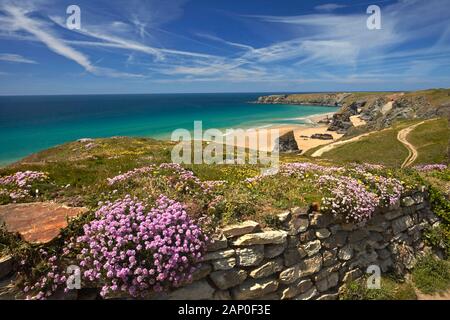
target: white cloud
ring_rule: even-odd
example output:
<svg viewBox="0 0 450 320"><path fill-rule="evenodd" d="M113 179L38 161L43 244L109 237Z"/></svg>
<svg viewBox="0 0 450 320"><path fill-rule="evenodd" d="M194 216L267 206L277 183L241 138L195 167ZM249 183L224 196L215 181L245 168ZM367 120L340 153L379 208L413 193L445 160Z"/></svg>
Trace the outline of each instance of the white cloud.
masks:
<svg viewBox="0 0 450 320"><path fill-rule="evenodd" d="M338 9L347 7L346 5L331 3L327 3L329 4L324 4L316 6L313 8L319 11L323 11L330 12Z"/></svg>
<svg viewBox="0 0 450 320"><path fill-rule="evenodd" d="M0 61L3 61L15 63L36 64L37 64L37 62L33 60L29 59L17 54L4 53L0 53Z"/></svg>

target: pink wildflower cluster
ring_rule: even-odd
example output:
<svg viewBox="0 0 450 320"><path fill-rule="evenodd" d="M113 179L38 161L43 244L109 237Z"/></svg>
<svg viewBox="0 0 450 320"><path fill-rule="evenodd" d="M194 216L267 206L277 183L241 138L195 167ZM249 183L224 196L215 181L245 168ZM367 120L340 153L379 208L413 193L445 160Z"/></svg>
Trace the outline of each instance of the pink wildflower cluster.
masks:
<svg viewBox="0 0 450 320"><path fill-rule="evenodd" d="M446 170L448 168L446 164L422 164L424 165L420 165L414 166L414 169L421 172L440 171Z"/></svg>
<svg viewBox="0 0 450 320"><path fill-rule="evenodd" d="M351 177L343 176L338 176L324 175L319 178L319 185L324 188L325 188L331 193L331 197L324 197L322 200L322 206L325 210L338 217L344 217L346 222L356 222L354 223L364 222L370 219L375 211L379 203L379 199L377 195L367 190L364 184Z"/></svg>
<svg viewBox="0 0 450 320"><path fill-rule="evenodd" d="M113 185L117 183L125 181L137 176L150 173L154 170L154 166L150 165L152 166L148 166L134 169L127 172L123 174L118 175L112 178L108 178L107 180L109 185Z"/></svg>
<svg viewBox="0 0 450 320"><path fill-rule="evenodd" d="M150 289L160 291L167 287L178 286L184 282L190 280L195 269L194 264L202 257L207 239L200 228L189 218L181 204L173 201L164 196L160 196L155 205L149 212L143 204L128 196L123 199L103 206L96 213L96 219L89 224L84 226L84 235L77 239L78 244L82 246L80 264L85 270L83 275L86 280L95 282L100 280L104 285L101 291L102 295L112 292L120 291L127 292L134 297L141 296Z"/></svg>
<svg viewBox="0 0 450 320"><path fill-rule="evenodd" d="M8 197L13 200L17 200L25 198L32 195L32 184L36 182L42 182L48 179L48 175L42 172L32 171L19 171L14 174L4 177L0 177L0 194Z"/></svg>
<svg viewBox="0 0 450 320"><path fill-rule="evenodd" d="M328 174L335 172L343 171L343 167L323 166L306 162L303 163L287 163L280 166L280 174L287 176L293 176L302 177L306 172L317 171L321 173Z"/></svg>
<svg viewBox="0 0 450 320"><path fill-rule="evenodd" d="M375 176L370 174L366 174L365 179L366 183L370 185L372 190L374 190L378 197L380 202L379 205L382 206L393 206L397 204L400 200L401 196L404 191L404 188L402 184L398 179L392 178L387 178L383 176Z"/></svg>
<svg viewBox="0 0 450 320"><path fill-rule="evenodd" d="M108 178L108 184L113 185L144 175L154 174L158 170L168 170L176 175L168 178L167 181L176 189L181 191L188 192L193 188L198 187L205 192L209 192L215 187L223 184L225 181L208 181L202 182L192 171L184 169L180 164L174 163L163 163L156 167L152 165L131 170L123 174L118 175L112 178Z"/></svg>
<svg viewBox="0 0 450 320"><path fill-rule="evenodd" d="M290 176L303 179L307 173L312 172L322 173L326 173L330 174L334 172L342 172L344 169L341 167L327 166L323 166L312 163L306 162L297 162L295 163L286 163L281 165L279 169L278 173L284 176ZM257 182L268 176L273 175L269 173L270 174L264 174L249 178L245 179L245 182L250 183Z"/></svg>

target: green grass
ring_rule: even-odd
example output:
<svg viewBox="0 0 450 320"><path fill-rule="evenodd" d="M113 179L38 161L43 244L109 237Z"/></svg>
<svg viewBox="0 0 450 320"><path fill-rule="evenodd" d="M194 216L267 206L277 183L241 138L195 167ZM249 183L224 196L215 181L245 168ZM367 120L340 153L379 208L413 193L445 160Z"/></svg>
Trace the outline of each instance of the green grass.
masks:
<svg viewBox="0 0 450 320"><path fill-rule="evenodd" d="M419 126L409 134L407 140L415 146L418 152L418 157L414 163L415 164L430 163L444 163L448 161L448 150L450 134L449 125L447 119L439 119L427 122Z"/></svg>
<svg viewBox="0 0 450 320"><path fill-rule="evenodd" d="M348 143L337 147L323 154L322 158L338 163L350 163L354 162L359 163L367 163L382 164L394 167L399 167L407 156L409 151L396 139L398 131L397 129L388 129L386 130L380 131L364 137L357 141Z"/></svg>
<svg viewBox="0 0 450 320"><path fill-rule="evenodd" d="M443 260L439 260L430 255L428 255L419 260L412 273L414 282L418 289L422 292L426 294L433 294L443 292L450 288L450 262Z"/></svg>
<svg viewBox="0 0 450 320"><path fill-rule="evenodd" d="M402 282L390 276L385 276L381 278L381 289L368 289L367 286L365 277L348 283L343 289L340 294L340 299L343 300L416 300L417 298L412 284L408 282Z"/></svg>

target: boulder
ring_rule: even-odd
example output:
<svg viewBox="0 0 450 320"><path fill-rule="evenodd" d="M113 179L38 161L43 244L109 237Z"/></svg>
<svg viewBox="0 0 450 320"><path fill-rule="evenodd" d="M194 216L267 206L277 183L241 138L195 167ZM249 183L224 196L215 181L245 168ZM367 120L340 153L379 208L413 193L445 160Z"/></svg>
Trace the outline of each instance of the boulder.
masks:
<svg viewBox="0 0 450 320"><path fill-rule="evenodd" d="M75 217L88 211L88 208L78 207L70 207L60 204L48 202L38 202L34 203L14 204L4 205L0 206L0 224L5 223L7 231L14 233L19 233L25 241L35 244L41 244L49 242L59 235L61 229L67 227L67 219Z"/></svg>
<svg viewBox="0 0 450 320"><path fill-rule="evenodd" d="M318 133L314 133L316 134L311 135L311 139L329 140L333 140L333 136L330 134L326 133L322 134Z"/></svg>

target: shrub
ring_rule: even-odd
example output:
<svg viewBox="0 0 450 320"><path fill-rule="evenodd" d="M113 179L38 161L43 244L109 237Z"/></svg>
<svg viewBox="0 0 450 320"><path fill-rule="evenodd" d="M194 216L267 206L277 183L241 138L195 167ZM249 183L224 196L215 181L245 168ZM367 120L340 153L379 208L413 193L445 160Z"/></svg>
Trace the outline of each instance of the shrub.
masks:
<svg viewBox="0 0 450 320"><path fill-rule="evenodd" d="M90 281L96 281L100 280L103 285L101 294L105 296L109 292L120 291L127 292L133 296L138 296L151 289L158 291L171 287L176 287L191 279L195 263L200 260L206 247L207 238L202 231L187 215L182 205L169 199L162 195L157 201L155 206L148 212L142 203L128 197L122 200L107 204L99 209L96 214L96 219L84 227L84 235L77 239L78 244L82 247L80 265L85 269L83 276Z"/></svg>
<svg viewBox="0 0 450 320"><path fill-rule="evenodd" d="M337 217L343 217L346 222L353 222L355 223L364 222L371 218L379 202L378 197L373 193L367 190L363 184L355 179L350 177L340 176L336 177L328 175L324 175L319 178L319 185L327 190L331 196L322 198L322 210L330 213Z"/></svg>
<svg viewBox="0 0 450 320"><path fill-rule="evenodd" d="M93 220L83 225L83 234L76 239L72 237L65 242L60 252L39 250L40 258L35 265L33 273L29 278L35 278L34 274L41 275L31 283L24 283L24 293L30 293L29 298L42 299L49 296L60 287L64 287L67 280L74 276L66 274L65 266L72 264L79 265L81 270L80 276L84 283L102 286L101 292L103 296L112 292L124 292L136 297L141 297L152 291L159 291L178 286L192 279L192 274L198 261L202 258L208 238L194 221L188 217L183 205L161 195L150 210L141 202L128 196L111 203L106 203L98 209Z"/></svg>

